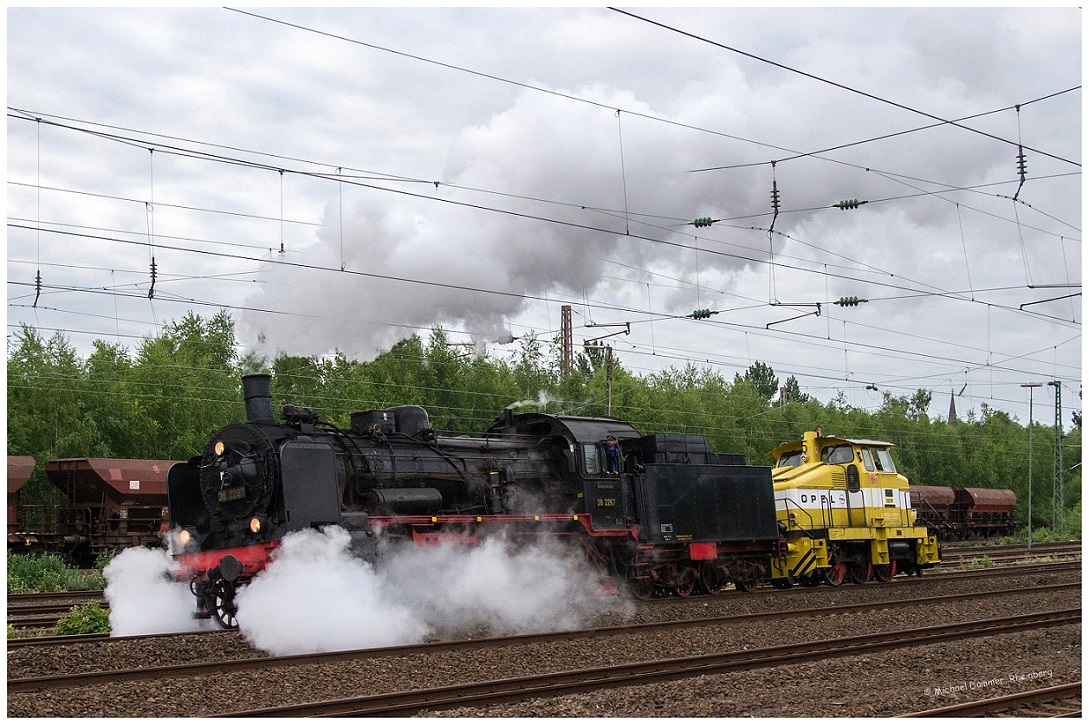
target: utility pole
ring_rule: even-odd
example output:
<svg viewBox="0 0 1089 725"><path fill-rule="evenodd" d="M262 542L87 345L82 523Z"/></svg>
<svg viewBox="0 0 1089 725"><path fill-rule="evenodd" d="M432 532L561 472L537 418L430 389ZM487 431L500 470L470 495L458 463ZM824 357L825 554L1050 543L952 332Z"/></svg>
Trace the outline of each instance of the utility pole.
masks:
<svg viewBox="0 0 1089 725"><path fill-rule="evenodd" d="M1041 383L1021 384L1021 388L1028 388L1030 391L1030 413L1029 436L1029 457L1028 480L1028 539L1027 548L1031 548L1032 538L1032 478L1033 471L1032 467L1033 447L1033 389L1043 387Z"/></svg>
<svg viewBox="0 0 1089 725"><path fill-rule="evenodd" d="M1053 492L1053 514L1052 531L1059 531L1061 526L1060 533L1065 534L1064 489L1063 483L1064 479L1062 445L1063 436L1062 427L1061 381L1056 380L1048 383L1048 387L1055 386L1055 434L1054 457Z"/></svg>
<svg viewBox="0 0 1089 725"><path fill-rule="evenodd" d="M561 308L561 328L562 346L563 368L566 375L571 374L573 354L572 321L572 309L570 305L563 305Z"/></svg>
<svg viewBox="0 0 1089 725"><path fill-rule="evenodd" d="M612 417L612 391L613 369L613 349L609 345L605 346L606 356L606 416Z"/></svg>

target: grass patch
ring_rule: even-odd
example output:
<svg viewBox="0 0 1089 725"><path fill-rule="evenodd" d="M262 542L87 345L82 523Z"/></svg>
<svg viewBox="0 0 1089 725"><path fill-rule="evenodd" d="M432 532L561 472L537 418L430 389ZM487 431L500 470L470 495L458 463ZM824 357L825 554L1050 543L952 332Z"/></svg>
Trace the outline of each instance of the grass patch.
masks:
<svg viewBox="0 0 1089 725"><path fill-rule="evenodd" d="M91 602L74 606L67 615L58 620L56 631L59 635L97 634L110 632L109 615L107 611L102 610L98 602Z"/></svg>
<svg viewBox="0 0 1089 725"><path fill-rule="evenodd" d="M106 557L99 557L102 564L91 572L81 571L67 564L61 557L51 554L38 556L7 553L7 590L8 594L23 593L95 590L104 588L105 582L101 568L110 560Z"/></svg>

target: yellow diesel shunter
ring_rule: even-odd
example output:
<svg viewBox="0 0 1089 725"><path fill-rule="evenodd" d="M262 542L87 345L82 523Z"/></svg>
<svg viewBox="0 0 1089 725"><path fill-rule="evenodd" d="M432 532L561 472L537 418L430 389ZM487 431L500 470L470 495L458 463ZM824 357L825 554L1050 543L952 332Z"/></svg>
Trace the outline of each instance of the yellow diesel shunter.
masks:
<svg viewBox="0 0 1089 725"><path fill-rule="evenodd" d="M801 440L782 444L771 453L777 461L773 474L778 523L786 541L786 554L772 561L772 584L783 589L796 583L813 586L825 583L838 587L845 579L860 584L872 579L887 582L897 573L916 574L940 562L938 539L924 525L918 524L910 503L908 479L897 473L890 453L891 443L823 436L819 430L806 432Z"/></svg>

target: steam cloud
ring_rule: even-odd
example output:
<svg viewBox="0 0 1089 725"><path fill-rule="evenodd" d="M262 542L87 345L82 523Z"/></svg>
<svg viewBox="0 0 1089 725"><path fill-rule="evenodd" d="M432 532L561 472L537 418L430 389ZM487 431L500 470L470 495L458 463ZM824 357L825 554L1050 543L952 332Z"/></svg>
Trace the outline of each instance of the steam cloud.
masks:
<svg viewBox="0 0 1089 725"><path fill-rule="evenodd" d="M277 655L418 643L430 637L455 637L481 631L502 634L577 628L593 613L631 605L618 597L601 595L602 584L585 561L545 544L514 548L502 537L491 538L474 547L407 545L386 553L377 568L348 554L349 534L339 527L327 527L321 531L302 531L286 536L274 562L237 596L240 631L254 646Z"/></svg>
<svg viewBox="0 0 1089 725"><path fill-rule="evenodd" d="M342 208L330 206L318 238L306 250L306 262L315 269L271 265L263 271L270 284L251 301L258 307L275 298L278 307L306 313L305 325L244 311L239 321L271 348L262 352L313 355L336 349L364 357L421 328L437 325L468 330L479 341L510 341L511 321L530 308L554 318L552 328L559 325L559 307L520 296L557 295L580 299L607 283L607 275L617 272L607 261L614 256L638 268L655 262L658 268L672 268L679 253L675 247L632 242L625 234L624 195L658 209L666 205L659 177L638 173L642 168L673 169L697 164L697 147L680 148L677 138L643 140L646 130L633 125L624 132L633 144L641 140L643 149L625 182L620 169L620 149L614 113L547 100L527 91L486 125L465 127L451 144L444 176L451 184L426 192L436 200L376 192L350 194ZM699 207L702 198L730 197L713 184L672 181L667 194L686 210ZM592 88L579 93L600 93L610 104L650 111L627 92ZM471 194L464 188L501 188L515 193L513 197ZM618 301L645 305L644 286L628 290L636 298ZM504 213L481 212L478 205L504 209ZM346 275L317 270L346 268ZM540 203L537 199L556 199L557 203Z"/></svg>
<svg viewBox="0 0 1089 725"><path fill-rule="evenodd" d="M193 620L194 598L187 583L173 581L168 577L172 562L167 551L135 547L122 550L102 571L108 583L103 593L110 606L109 618L112 636L122 636L207 630L215 627L209 620Z"/></svg>
<svg viewBox="0 0 1089 725"><path fill-rule="evenodd" d="M433 637L453 638L484 633L495 635L569 629L585 626L591 615L607 611L628 613L632 603L622 597L606 595L603 579L579 553L547 541L516 545L499 535L472 547L449 545L430 547L407 545L385 551L377 567L350 554L348 532L332 525L320 531L298 531L285 537L274 561L236 596L241 633L252 645L275 656L417 643ZM165 551L136 548L123 550L105 570L113 636L192 631L216 628L210 621L191 619L196 604L187 584L168 580L171 559Z"/></svg>

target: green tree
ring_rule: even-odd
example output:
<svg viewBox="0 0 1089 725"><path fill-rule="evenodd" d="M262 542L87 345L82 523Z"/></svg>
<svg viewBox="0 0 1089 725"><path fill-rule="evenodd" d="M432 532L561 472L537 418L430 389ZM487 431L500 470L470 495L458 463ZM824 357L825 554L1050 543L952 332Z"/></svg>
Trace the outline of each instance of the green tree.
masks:
<svg viewBox="0 0 1089 725"><path fill-rule="evenodd" d="M801 391L800 384L796 377L792 375L787 380L785 384L785 398L787 403L805 403L811 400L811 397Z"/></svg>
<svg viewBox="0 0 1089 725"><path fill-rule="evenodd" d="M771 367L761 362L757 361L750 366L743 377L744 381L754 386L764 400L769 401L779 395L779 380Z"/></svg>
<svg viewBox="0 0 1089 725"><path fill-rule="evenodd" d="M83 384L84 364L69 341L59 331L46 341L33 329L24 324L9 343L7 375L8 403L8 453L14 455L31 455L41 462L55 457L82 456L98 447L101 435L87 405L87 392Z"/></svg>
<svg viewBox="0 0 1089 725"><path fill-rule="evenodd" d="M138 396L144 409L147 438L145 457L154 458L184 459L203 449L212 431L244 418L238 370L233 365L236 355L233 321L227 313L220 311L207 320L191 312L178 321L169 323L159 335L145 339L138 348L130 375L134 395Z"/></svg>

